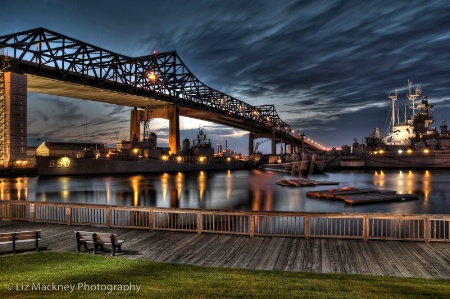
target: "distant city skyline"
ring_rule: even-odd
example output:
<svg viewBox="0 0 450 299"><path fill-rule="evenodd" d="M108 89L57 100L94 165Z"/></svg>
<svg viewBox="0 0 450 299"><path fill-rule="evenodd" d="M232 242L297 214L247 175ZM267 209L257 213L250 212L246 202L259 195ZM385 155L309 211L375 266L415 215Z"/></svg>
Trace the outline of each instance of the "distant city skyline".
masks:
<svg viewBox="0 0 450 299"><path fill-rule="evenodd" d="M252 105L273 104L282 120L288 123L295 132L303 133L329 148L351 144L355 138L360 142L378 127L383 135L389 127L390 102L388 93L399 89L399 106L403 108L410 104L406 97L408 80L421 87L429 102L435 106L433 126L437 126L450 115L449 74L447 64L450 60L448 46L450 39L450 3L443 1L343 1L336 0L292 1L182 1L178 0L158 1L96 1L92 3L83 1L18 1L4 0L1 8L5 13L0 20L0 35L42 27L127 56L142 56L157 51L175 50L194 75L205 84ZM75 141L110 142L129 134L129 120L131 108L40 94L28 93L28 144L33 145L38 141ZM248 153L248 132L232 128L182 117L180 121L181 138L194 139L199 126L204 129L214 147L228 139L229 147L244 154ZM156 133L161 146L167 145L168 122L160 119L151 120L150 129ZM259 149L267 153L271 143L265 142Z"/></svg>

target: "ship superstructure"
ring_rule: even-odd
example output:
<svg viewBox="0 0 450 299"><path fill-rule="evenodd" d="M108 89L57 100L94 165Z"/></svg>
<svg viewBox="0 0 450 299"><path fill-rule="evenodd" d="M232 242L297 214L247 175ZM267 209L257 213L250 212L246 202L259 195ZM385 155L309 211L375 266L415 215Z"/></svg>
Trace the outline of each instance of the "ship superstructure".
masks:
<svg viewBox="0 0 450 299"><path fill-rule="evenodd" d="M385 151L398 150L421 150L425 149L432 150L444 150L450 148L450 138L445 120L441 124L439 133L436 127L429 126L434 122L433 118L434 106L428 103L428 96L422 96L421 100L417 103L417 99L421 94L421 88L417 86L414 93L411 92L412 82L408 81L409 90L407 96L411 104L410 108L412 112L409 118L400 123L398 113L396 119L396 105L398 92L396 90L394 95L388 95L392 102L391 132L381 138L378 128L368 137L365 138L368 151L387 150Z"/></svg>

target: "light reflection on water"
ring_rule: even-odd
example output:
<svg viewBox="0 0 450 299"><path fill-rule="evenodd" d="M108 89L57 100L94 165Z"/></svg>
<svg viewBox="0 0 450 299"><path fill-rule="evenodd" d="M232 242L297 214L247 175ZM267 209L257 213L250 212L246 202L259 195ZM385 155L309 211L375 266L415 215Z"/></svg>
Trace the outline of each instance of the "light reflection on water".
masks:
<svg viewBox="0 0 450 299"><path fill-rule="evenodd" d="M274 183L287 176L283 174L254 170L252 171L229 171L182 173L169 173L149 175L69 177L54 177L6 178L0 179L0 200L22 200L73 203L84 203L135 206L169 207L234 210L328 212L376 212L402 214L428 213L433 214L450 214L450 195L448 195L450 176L450 170L395 170L373 171L335 171L320 175L313 175L312 179L335 181L341 182L339 186L325 186L292 188L279 186ZM348 206L342 202L320 199L308 198L305 193L312 190L320 190L343 187L349 185L364 188L373 188L383 190L394 190L400 193L416 194L420 198L416 201L396 202Z"/></svg>

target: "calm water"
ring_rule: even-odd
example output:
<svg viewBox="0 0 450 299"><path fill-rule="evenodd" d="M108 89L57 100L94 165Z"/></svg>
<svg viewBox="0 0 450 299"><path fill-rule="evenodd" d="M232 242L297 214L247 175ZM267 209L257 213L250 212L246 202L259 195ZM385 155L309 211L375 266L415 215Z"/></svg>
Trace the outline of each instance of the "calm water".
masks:
<svg viewBox="0 0 450 299"><path fill-rule="evenodd" d="M0 185L0 200L18 199L22 200L52 202L104 204L133 206L170 207L212 209L241 210L292 211L317 212L377 212L401 214L429 213L436 214L450 214L450 170L437 170L427 171L423 170L355 171L342 171L328 172L323 175L313 175L311 179L335 181L341 182L339 186L324 186L291 188L274 184L280 179L287 178L286 174L255 170L251 171L230 171L182 173L147 175L73 177L59 177L41 178L37 177L21 178L2 178ZM351 185L361 188L375 188L419 195L419 200L413 201L368 204L355 206L329 200L309 198L305 195L307 191L341 187Z"/></svg>

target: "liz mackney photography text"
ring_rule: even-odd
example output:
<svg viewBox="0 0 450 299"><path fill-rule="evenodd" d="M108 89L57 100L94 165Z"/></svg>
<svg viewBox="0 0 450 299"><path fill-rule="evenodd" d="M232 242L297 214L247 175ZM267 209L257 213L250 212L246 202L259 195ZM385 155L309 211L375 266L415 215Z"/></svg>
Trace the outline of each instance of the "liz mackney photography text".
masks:
<svg viewBox="0 0 450 299"><path fill-rule="evenodd" d="M130 292L139 293L142 285L131 284L133 283L121 284L91 284L84 282L79 282L74 284L52 283L40 283L36 282L28 283L21 282L23 283L7 283L5 288L9 291L14 292L65 292L72 293L82 291L91 291L113 293L128 293Z"/></svg>

